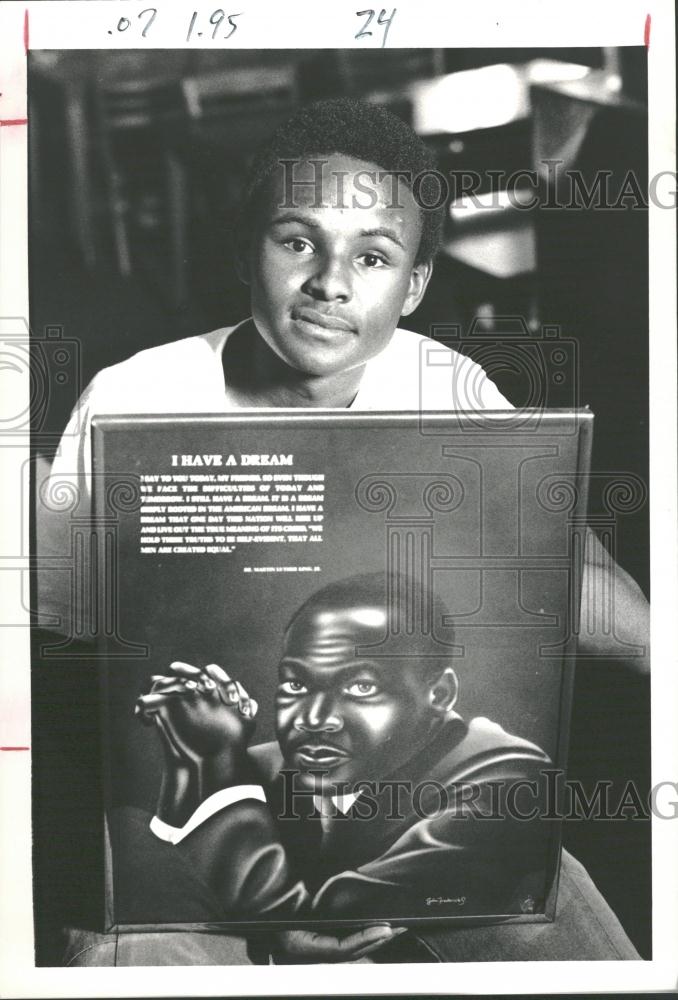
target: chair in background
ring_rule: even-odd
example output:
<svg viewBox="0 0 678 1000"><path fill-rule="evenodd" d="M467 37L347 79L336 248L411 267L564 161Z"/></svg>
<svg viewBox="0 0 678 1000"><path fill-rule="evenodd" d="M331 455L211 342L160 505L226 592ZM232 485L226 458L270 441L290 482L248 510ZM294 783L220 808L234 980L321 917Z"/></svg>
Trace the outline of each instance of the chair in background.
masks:
<svg viewBox="0 0 678 1000"><path fill-rule="evenodd" d="M157 134L161 127L180 124L185 118L184 96L180 80L175 77L154 80L136 79L104 82L95 81L93 85L92 102L95 141L101 165L108 215L112 233L118 270L124 277L131 273L130 225L134 206L138 211L137 220L144 222L144 198L147 212L162 189L162 158Z"/></svg>

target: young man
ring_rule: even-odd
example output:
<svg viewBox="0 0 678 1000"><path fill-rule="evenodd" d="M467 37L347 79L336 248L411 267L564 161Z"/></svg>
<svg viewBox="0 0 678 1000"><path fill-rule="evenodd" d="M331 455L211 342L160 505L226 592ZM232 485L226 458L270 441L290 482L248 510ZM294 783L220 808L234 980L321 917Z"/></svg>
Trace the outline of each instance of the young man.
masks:
<svg viewBox="0 0 678 1000"><path fill-rule="evenodd" d="M383 109L341 99L309 106L279 129L254 166L239 223L239 274L251 291L251 317L233 326L147 350L97 375L82 396L65 431L52 471L53 506L45 492L38 513L38 546L44 556L62 556L70 551L69 518L62 510L63 483L78 490L78 517L88 516L91 493L91 419L95 414L140 413L216 413L251 407L326 407L359 410L431 410L506 409L511 407L476 363L447 349L453 366L422 367L422 346L431 342L398 326L399 317L413 312L424 296L441 236L441 210L425 211L421 203L434 200L425 183L418 203L413 194L413 182L435 166L430 152L406 124ZM74 616L67 573L46 571L40 575L40 611L59 617L66 632Z"/></svg>
<svg viewBox="0 0 678 1000"><path fill-rule="evenodd" d="M482 717L466 722L455 710L459 685L449 662L432 655L428 635L417 635L417 659L370 656L361 651L379 647L390 612L383 572L340 580L312 595L291 619L285 634L275 702L277 743L248 748L257 707L241 684L216 665L172 664L170 677L155 676L151 691L138 699L137 712L159 729L164 751L165 767L156 814L149 826L158 839L174 845L183 865L206 893L204 919L215 921L311 917L347 920L530 912L543 904L550 829L540 806L548 757L541 749ZM166 913L175 905L174 921L186 921L185 900L165 878L153 876L146 857L136 852L129 886L118 880L118 901L138 913L158 911L153 894L160 893ZM453 942L458 930L417 928L408 935L435 956L441 942ZM393 938L394 931L373 926L346 957L361 958ZM608 924L619 936L617 957L635 957L614 919L610 913ZM583 922L592 916L583 893L579 918ZM435 620L448 611L435 600ZM415 585L422 601L429 600L423 586Z"/></svg>
<svg viewBox="0 0 678 1000"><path fill-rule="evenodd" d="M327 407L360 410L432 410L447 411L512 408L483 370L470 359L438 344L436 350L447 354L449 364L426 365L424 349L428 339L398 327L399 317L411 314L424 297L440 240L444 209L427 209L438 197L432 154L407 124L383 108L343 98L304 107L275 134L254 165L240 220L238 271L251 290L251 317L236 325L145 351L97 375L83 394L64 433L47 488L39 491L37 538L38 556L64 559L71 552L70 510L63 510L68 490L76 492L78 519L88 516L91 494L91 419L95 414L216 413L251 407ZM611 636L646 650L646 655L626 661L637 669L649 669L649 609L640 588L606 554L589 531L582 589L583 630L580 645L582 653L616 655ZM88 609L72 607L72 593L89 593L87 561L81 586L72 588L69 573L51 568L38 572L39 612L68 634L76 621L87 621Z"/></svg>

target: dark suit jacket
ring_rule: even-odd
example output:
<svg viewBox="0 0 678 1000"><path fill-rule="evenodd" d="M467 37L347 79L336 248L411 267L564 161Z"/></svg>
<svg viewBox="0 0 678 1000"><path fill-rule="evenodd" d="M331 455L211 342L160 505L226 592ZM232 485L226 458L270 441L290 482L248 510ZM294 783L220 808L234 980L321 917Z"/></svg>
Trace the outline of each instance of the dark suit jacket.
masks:
<svg viewBox="0 0 678 1000"><path fill-rule="evenodd" d="M324 831L310 795L295 799L296 819L286 815L286 789L278 746L269 743L251 751L267 793L267 803L249 799L232 804L210 817L175 847L183 872L192 872L214 920L298 919L307 917L356 919L416 916L465 916L523 912L541 905L550 832L545 820L526 821L506 814L506 790L517 782L534 782L523 786L514 803L523 814L538 805L543 793L542 771L551 761L536 745L511 735L482 717L468 724L457 716L412 760L374 795L360 796L346 817L338 816ZM406 781L418 794L404 789L395 804L393 780Z"/></svg>

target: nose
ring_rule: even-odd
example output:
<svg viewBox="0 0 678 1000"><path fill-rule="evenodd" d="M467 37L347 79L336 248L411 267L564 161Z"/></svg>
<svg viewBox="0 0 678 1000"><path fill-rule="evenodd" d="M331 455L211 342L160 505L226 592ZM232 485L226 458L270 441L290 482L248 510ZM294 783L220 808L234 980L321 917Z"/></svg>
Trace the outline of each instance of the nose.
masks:
<svg viewBox="0 0 678 1000"><path fill-rule="evenodd" d="M336 705L331 696L325 693L319 692L307 700L296 719L294 725L297 730L307 732L339 732L343 727L343 721L337 710Z"/></svg>
<svg viewBox="0 0 678 1000"><path fill-rule="evenodd" d="M312 274L308 279L304 290L315 299L328 302L335 301L344 302L349 301L352 296L351 282L349 268L350 266L337 255L321 254L316 259L316 266Z"/></svg>

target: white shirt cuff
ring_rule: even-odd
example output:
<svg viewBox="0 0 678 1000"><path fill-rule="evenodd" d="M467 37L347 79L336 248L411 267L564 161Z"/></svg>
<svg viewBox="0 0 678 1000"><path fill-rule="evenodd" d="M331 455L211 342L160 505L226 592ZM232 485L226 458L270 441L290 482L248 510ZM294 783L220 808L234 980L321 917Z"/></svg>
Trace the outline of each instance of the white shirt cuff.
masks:
<svg viewBox="0 0 678 1000"><path fill-rule="evenodd" d="M180 828L169 825L156 816L151 819L150 828L156 837L171 844L177 844L196 828L217 812L230 805L245 799L255 799L266 803L265 790L259 785L240 785L222 789L213 794L200 804L185 824Z"/></svg>

